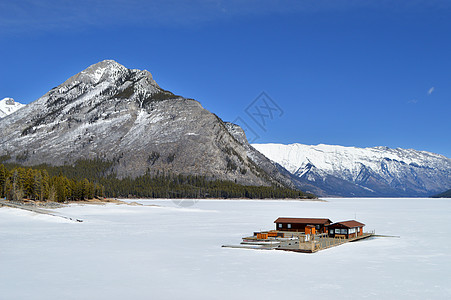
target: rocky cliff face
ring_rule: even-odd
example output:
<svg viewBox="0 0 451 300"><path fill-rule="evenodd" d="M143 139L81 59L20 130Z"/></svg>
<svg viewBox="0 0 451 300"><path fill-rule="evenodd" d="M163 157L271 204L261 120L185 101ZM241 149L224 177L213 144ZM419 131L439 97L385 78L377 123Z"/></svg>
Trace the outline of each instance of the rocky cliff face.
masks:
<svg viewBox="0 0 451 300"><path fill-rule="evenodd" d="M0 155L10 156L9 161L30 165L45 163L55 165L71 164L80 159L100 159L114 162L113 171L120 177L134 177L148 173L153 174L167 172L178 174L205 175L213 179L232 180L242 184L263 185L289 183L280 179L279 174L268 174L249 157L247 145L243 145L245 138L240 143L229 131L221 119L203 108L199 102L176 95L159 87L148 71L134 70L128 69L114 61L106 60L91 66L72 77L37 100L4 119L0 120Z"/></svg>
<svg viewBox="0 0 451 300"><path fill-rule="evenodd" d="M394 197L421 196L429 196L448 189L451 185L451 160L445 156L424 151L419 151L411 149L392 149L385 147L362 148L324 145L313 146L298 144L285 145L279 144L252 144L256 149L291 172L298 180L298 187L323 196L365 196L369 197L380 196Z"/></svg>
<svg viewBox="0 0 451 300"><path fill-rule="evenodd" d="M239 126L229 122L225 123L227 129L232 135L240 144L244 146L248 158L265 173L269 175L269 177L274 179L286 186L293 188L297 188L297 183L296 185L297 178L293 178L291 174L284 168L278 164L272 161L258 151L248 143L244 130Z"/></svg>

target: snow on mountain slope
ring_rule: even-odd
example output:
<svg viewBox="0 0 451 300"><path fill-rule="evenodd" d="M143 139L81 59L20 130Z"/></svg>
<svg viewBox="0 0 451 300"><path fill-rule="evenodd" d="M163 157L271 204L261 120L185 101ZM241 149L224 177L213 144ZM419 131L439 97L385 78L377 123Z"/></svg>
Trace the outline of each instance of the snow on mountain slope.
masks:
<svg viewBox="0 0 451 300"><path fill-rule="evenodd" d="M253 144L252 146L272 160L280 164L293 174L306 182L326 187L331 178L342 180L362 188L360 196L421 196L428 195L445 190L451 186L451 159L441 155L429 152L410 149L393 149L386 147L360 148L329 145L322 144L314 146L299 144L284 145L280 144ZM354 196L351 191L342 191L341 196ZM331 190L325 194L337 194Z"/></svg>
<svg viewBox="0 0 451 300"><path fill-rule="evenodd" d="M18 102L15 102L13 98L5 98L1 100L0 101L0 118L3 118L13 113L21 108L25 106L25 105Z"/></svg>
<svg viewBox="0 0 451 300"><path fill-rule="evenodd" d="M238 183L253 185L269 185L281 182L260 169L247 154L247 148L232 136L221 119L202 107L199 102L176 95L159 87L149 72L145 70L129 69L113 60L105 60L90 66L51 90L41 97L10 116L0 120L0 155L8 158L7 162L13 162L25 165L35 165L45 163L53 165L68 165L84 159L98 159L114 163L111 172L120 177L136 177L145 174L168 174L201 175L211 178L234 181Z"/></svg>

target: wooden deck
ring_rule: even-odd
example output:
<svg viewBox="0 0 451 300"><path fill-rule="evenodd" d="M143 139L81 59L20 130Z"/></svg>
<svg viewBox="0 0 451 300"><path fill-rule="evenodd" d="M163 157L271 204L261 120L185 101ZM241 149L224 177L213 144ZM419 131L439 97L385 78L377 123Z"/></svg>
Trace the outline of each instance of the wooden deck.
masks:
<svg viewBox="0 0 451 300"><path fill-rule="evenodd" d="M353 242L368 238L376 234L373 232L366 232L359 236L351 238L337 237L330 237L326 234L310 235L308 241L301 233L299 236L290 238L275 238L259 239L254 236L245 237L240 245L223 245L223 247L232 248L257 249L260 250L276 250L306 253L313 253L341 245L349 242Z"/></svg>
<svg viewBox="0 0 451 300"><path fill-rule="evenodd" d="M313 241L305 243L300 243L294 246L290 246L280 245L280 247L276 247L273 249L277 250L297 252L306 253L314 253L323 250L341 245L349 242L353 242L368 238L374 235L374 232L368 232L364 233L360 236L348 239L344 238L333 238L324 236L322 237L316 237Z"/></svg>

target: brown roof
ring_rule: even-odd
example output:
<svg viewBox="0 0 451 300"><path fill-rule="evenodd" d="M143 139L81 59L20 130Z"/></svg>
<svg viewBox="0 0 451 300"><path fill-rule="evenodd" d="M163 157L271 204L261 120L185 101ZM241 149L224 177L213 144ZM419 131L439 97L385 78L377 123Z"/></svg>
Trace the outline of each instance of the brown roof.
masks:
<svg viewBox="0 0 451 300"><path fill-rule="evenodd" d="M339 224L349 228L360 227L362 227L366 225L364 224L354 220L350 220L348 221L337 222L333 224L330 224L332 225Z"/></svg>
<svg viewBox="0 0 451 300"><path fill-rule="evenodd" d="M273 222L276 223L282 223L301 224L308 224L323 225L329 223L329 224L333 222L329 219L315 218L291 218L279 217L278 219Z"/></svg>

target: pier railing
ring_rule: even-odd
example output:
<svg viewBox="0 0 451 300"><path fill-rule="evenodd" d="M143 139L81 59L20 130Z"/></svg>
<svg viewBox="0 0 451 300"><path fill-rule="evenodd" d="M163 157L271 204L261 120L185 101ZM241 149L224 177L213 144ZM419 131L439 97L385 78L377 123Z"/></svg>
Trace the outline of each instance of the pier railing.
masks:
<svg viewBox="0 0 451 300"><path fill-rule="evenodd" d="M332 247L349 242L366 238L375 234L375 230L371 230L373 231L365 232L359 236L350 238L340 237L330 237L326 235L321 235L315 236L312 247L312 251L316 251L329 248Z"/></svg>

